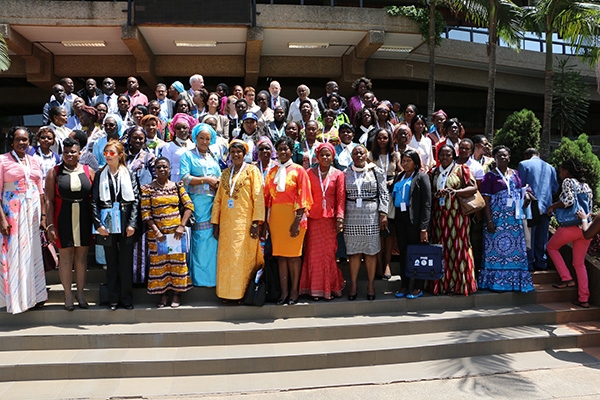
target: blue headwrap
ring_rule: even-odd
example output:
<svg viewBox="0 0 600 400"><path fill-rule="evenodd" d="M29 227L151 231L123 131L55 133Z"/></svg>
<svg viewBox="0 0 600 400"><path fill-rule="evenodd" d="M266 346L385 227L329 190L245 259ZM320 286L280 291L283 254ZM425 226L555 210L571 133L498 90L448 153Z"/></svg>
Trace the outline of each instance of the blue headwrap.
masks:
<svg viewBox="0 0 600 400"><path fill-rule="evenodd" d="M195 125L191 133L191 138L194 144L196 144L196 139L199 133L206 130L209 131L209 132L211 136L210 145L216 144L216 140L217 134L213 127L209 125L204 123L200 123L200 124Z"/></svg>
<svg viewBox="0 0 600 400"><path fill-rule="evenodd" d="M180 81L176 81L172 83L172 86L180 93L184 92L185 90L184 86Z"/></svg>
<svg viewBox="0 0 600 400"><path fill-rule="evenodd" d="M108 114L105 116L105 120L110 117L111 118L113 118L116 122L118 129L119 136L120 138L123 134L122 129L122 120L120 116L116 114Z"/></svg>

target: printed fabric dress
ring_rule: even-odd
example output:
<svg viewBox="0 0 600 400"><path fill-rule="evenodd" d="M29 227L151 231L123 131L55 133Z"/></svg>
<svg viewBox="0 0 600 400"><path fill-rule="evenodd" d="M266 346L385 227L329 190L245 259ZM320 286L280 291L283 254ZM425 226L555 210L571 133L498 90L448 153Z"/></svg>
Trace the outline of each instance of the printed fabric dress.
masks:
<svg viewBox="0 0 600 400"><path fill-rule="evenodd" d="M213 237L213 227L211 221L213 203L216 192L207 184L198 184L194 185L190 183L192 178L197 177L213 176L217 178L221 176L221 170L217 161L207 152L205 156L195 149L182 153L180 163L180 173L189 195L194 205L194 215L196 223L192 228L190 252L190 272L194 286L216 287L216 270L218 241Z"/></svg>
<svg viewBox="0 0 600 400"><path fill-rule="evenodd" d="M510 191L508 190L505 182L501 176L495 172L488 172L482 180L481 189L482 196L491 196L490 205L492 216L492 221L496 229L495 233L490 233L484 228L484 237L482 267L480 271L478 282L479 288L497 291L507 291L530 292L534 290L532 279L528 269L528 260L522 219L516 217L517 207L521 206L521 181L517 171L511 169L513 173L509 177Z"/></svg>
<svg viewBox="0 0 600 400"><path fill-rule="evenodd" d="M348 255L359 254L376 255L381 249L379 213L388 213L389 196L385 178L382 170L370 162L363 172L355 172L353 166L345 170L346 203L344 225L344 238ZM361 199L362 207L358 207L357 199Z"/></svg>
<svg viewBox="0 0 600 400"><path fill-rule="evenodd" d="M446 199L444 207L440 205L439 199L433 198L432 231L432 243L443 245L444 273L442 279L430 282L432 294L461 294L466 296L477 291L472 252L469 235L470 231L470 219L462 213L459 201L455 196ZM446 188L459 189L466 187L464 182L470 181L472 185L476 184L467 167L455 164L447 176ZM437 183L440 172L438 168L434 168L432 175L432 194L438 191Z"/></svg>
<svg viewBox="0 0 600 400"><path fill-rule="evenodd" d="M263 180L259 169L253 165L245 164L244 168L231 179L231 167L224 170L218 190L213 205L211 223L219 225L219 244L217 258L217 275L216 294L220 299L237 300L243 298L250 279L264 262L259 239L250 238L250 229L253 221L264 221L265 212L264 201L264 196L262 184Z"/></svg>
<svg viewBox="0 0 600 400"><path fill-rule="evenodd" d="M72 171L61 164L55 167L55 203L53 220L53 224L57 227L58 235L56 241L57 248L63 248L85 246L89 246L91 242L92 222L90 204L92 185L89 165L78 165L76 169Z"/></svg>
<svg viewBox="0 0 600 400"><path fill-rule="evenodd" d="M15 314L23 312L48 299L43 261L39 226L43 207L40 203L40 193L42 193L42 173L39 163L33 157L26 155L27 166L17 162L10 153L0 155L0 186L2 190L2 209L11 228L9 237L2 236L2 249L0 263L0 307L6 307L7 312ZM25 173L27 167L29 174L29 183Z"/></svg>
<svg viewBox="0 0 600 400"><path fill-rule="evenodd" d="M313 167L308 171L314 203L308 218L308 225L299 290L300 295L307 295L329 299L340 297L345 286L345 282L336 261L336 252L338 247L336 227L337 218L344 218L345 202L345 175L340 171L331 167L328 176L323 181L323 186L317 174L321 174L316 167L317 173ZM323 196L323 187L325 190L325 196Z"/></svg>
<svg viewBox="0 0 600 400"><path fill-rule="evenodd" d="M181 183L165 188L156 187L151 184L142 186L141 203L142 218L144 222L152 219L157 226L164 235L173 234L181 222L179 207L180 201L184 208L194 211L194 206L183 185ZM186 253L180 253L159 255L157 249L157 242L154 230L147 230L147 245L149 253L148 294L163 294L170 290L180 293L189 290L192 286L192 282L186 262Z"/></svg>
<svg viewBox="0 0 600 400"><path fill-rule="evenodd" d="M305 169L292 162L286 169L286 177L285 188L284 192L278 192L274 180L280 166L273 167L267 175L264 188L265 204L269 211L269 231L273 246L273 256L298 257L302 256L302 250L307 224L306 217L313 203L309 178ZM302 208L306 209L300 225L300 234L293 239L290 235L290 228L295 218L295 211Z"/></svg>

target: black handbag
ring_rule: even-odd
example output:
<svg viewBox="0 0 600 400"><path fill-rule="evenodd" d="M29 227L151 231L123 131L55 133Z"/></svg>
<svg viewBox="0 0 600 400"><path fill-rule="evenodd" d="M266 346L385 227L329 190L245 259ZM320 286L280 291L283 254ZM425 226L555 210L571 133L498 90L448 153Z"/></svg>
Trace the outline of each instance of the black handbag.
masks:
<svg viewBox="0 0 600 400"><path fill-rule="evenodd" d="M184 205L183 205L181 196L179 190L179 186L183 186L183 182L182 184L181 182L176 184L177 188L177 191L179 199L178 207L179 207L180 218L183 218L183 216L185 209ZM185 226L189 227L191 228L195 226L196 222L196 221L193 210Z"/></svg>
<svg viewBox="0 0 600 400"><path fill-rule="evenodd" d="M266 300L271 303L276 303L280 299L281 295L281 290L280 286L278 264L277 257L265 256L265 270L263 276L265 281L266 287Z"/></svg>
<svg viewBox="0 0 600 400"><path fill-rule="evenodd" d="M421 244L417 245L407 245L406 264L406 277L411 278L425 280L436 280L441 279L444 273L443 253L443 249L442 245L436 244Z"/></svg>
<svg viewBox="0 0 600 400"><path fill-rule="evenodd" d="M258 283L256 277L253 276L250 281L246 290L244 298L244 304L251 306L263 306L265 302L266 298L266 286L264 281L262 275L258 277ZM262 270L258 270L257 274L262 274Z"/></svg>

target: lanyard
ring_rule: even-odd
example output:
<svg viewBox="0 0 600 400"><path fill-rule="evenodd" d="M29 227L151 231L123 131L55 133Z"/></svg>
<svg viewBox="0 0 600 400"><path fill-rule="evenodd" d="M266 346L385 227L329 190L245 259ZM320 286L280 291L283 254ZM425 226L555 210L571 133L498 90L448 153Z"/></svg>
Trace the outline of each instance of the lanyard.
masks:
<svg viewBox="0 0 600 400"><path fill-rule="evenodd" d="M367 172L361 172L362 175L360 181L358 178L356 171L352 170L353 172L355 182L356 188L357 186L358 198L362 198L362 185L364 181L365 173Z"/></svg>
<svg viewBox="0 0 600 400"><path fill-rule="evenodd" d="M441 168L440 173L441 172L440 176L438 179L438 191L439 189L443 189L446 187L447 179L455 164L454 162L446 169Z"/></svg>
<svg viewBox="0 0 600 400"><path fill-rule="evenodd" d="M120 171L120 167L116 174L116 178L115 180L115 175L113 175L109 167L108 174L113 184L113 188L115 193L115 201L118 201L118 197L120 192L120 177L119 173Z"/></svg>
<svg viewBox="0 0 600 400"><path fill-rule="evenodd" d="M384 173L387 177L388 173L389 161L389 154L386 154L385 158L386 162L384 163L382 160L381 154L379 157L380 164L382 168Z"/></svg>
<svg viewBox="0 0 600 400"><path fill-rule="evenodd" d="M330 176L331 166L329 169L326 175L325 187L324 185L321 172L319 168L317 167L320 184L322 191L323 199L325 199L326 192L330 183L329 174Z"/></svg>
<svg viewBox="0 0 600 400"><path fill-rule="evenodd" d="M305 144L309 157L309 164L312 163L312 162L314 151L312 147L309 147L308 142L309 141L305 140Z"/></svg>
<svg viewBox="0 0 600 400"><path fill-rule="evenodd" d="M235 178L236 179L233 179L234 171L234 166L231 167L231 172L229 180L230 189L229 198L233 197L234 188L237 182L239 177L242 173L248 164L244 163L243 163Z"/></svg>
<svg viewBox="0 0 600 400"><path fill-rule="evenodd" d="M510 180L509 176L505 176L497 167L496 170L506 185L507 186L508 196L509 197L511 196L510 181ZM507 171L508 173L508 170Z"/></svg>
<svg viewBox="0 0 600 400"><path fill-rule="evenodd" d="M262 161L259 160L258 165L259 163L259 168L264 178L266 178L266 174L268 174L272 167L272 164L270 160L269 163L269 164L265 172L262 165Z"/></svg>
<svg viewBox="0 0 600 400"><path fill-rule="evenodd" d="M27 190L29 190L31 182L31 172L30 163L28 158L26 154L25 157L25 165L22 164L19 158L14 150L12 150L11 153L14 158L21 167L23 169L25 180L26 180Z"/></svg>

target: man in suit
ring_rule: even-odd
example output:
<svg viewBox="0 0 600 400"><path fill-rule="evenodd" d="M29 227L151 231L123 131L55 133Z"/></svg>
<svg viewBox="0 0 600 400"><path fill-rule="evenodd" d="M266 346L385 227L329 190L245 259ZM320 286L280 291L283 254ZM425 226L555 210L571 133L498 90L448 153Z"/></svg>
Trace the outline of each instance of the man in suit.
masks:
<svg viewBox="0 0 600 400"><path fill-rule="evenodd" d="M91 106L95 106L97 102L97 98L102 95L103 92L97 88L97 84L94 78L90 78L86 80L85 87L79 90L77 93L78 96L84 99L86 105Z"/></svg>
<svg viewBox="0 0 600 400"><path fill-rule="evenodd" d="M162 83L158 83L155 88L156 99L160 105L160 110L159 117L162 121L166 122L172 118L174 113L175 105L175 101L171 99L167 98L167 88L166 84Z"/></svg>
<svg viewBox="0 0 600 400"><path fill-rule="evenodd" d="M540 216L538 224L532 227L531 236L531 250L528 251L529 267L530 270L547 270L546 245L548 241L548 231L550 218L546 213L547 209L552 203L552 195L558 191L559 187L554 167L541 159L537 150L533 148L530 148L525 151L525 160L519 163L518 170L523 185L529 185L538 201Z"/></svg>
<svg viewBox="0 0 600 400"><path fill-rule="evenodd" d="M115 81L111 77L107 77L103 80L102 87L102 94L98 96L96 100L96 104L102 102L107 104L109 114L116 114L118 111L118 105L117 101L119 96L115 93L116 87Z"/></svg>
<svg viewBox="0 0 600 400"><path fill-rule="evenodd" d="M336 81L329 81L326 85L326 94L317 100L317 102L321 115L325 109L328 109L329 96L333 93L339 93L339 87ZM344 97L340 96L341 100L340 106L340 110L345 111L347 107L347 101Z"/></svg>
<svg viewBox="0 0 600 400"><path fill-rule="evenodd" d="M280 96L281 92L281 87L278 81L272 81L269 86L269 92L271 96L270 108L274 110L278 106L284 107L283 108L286 116L289 111L289 104L290 104L289 100L285 98Z"/></svg>

